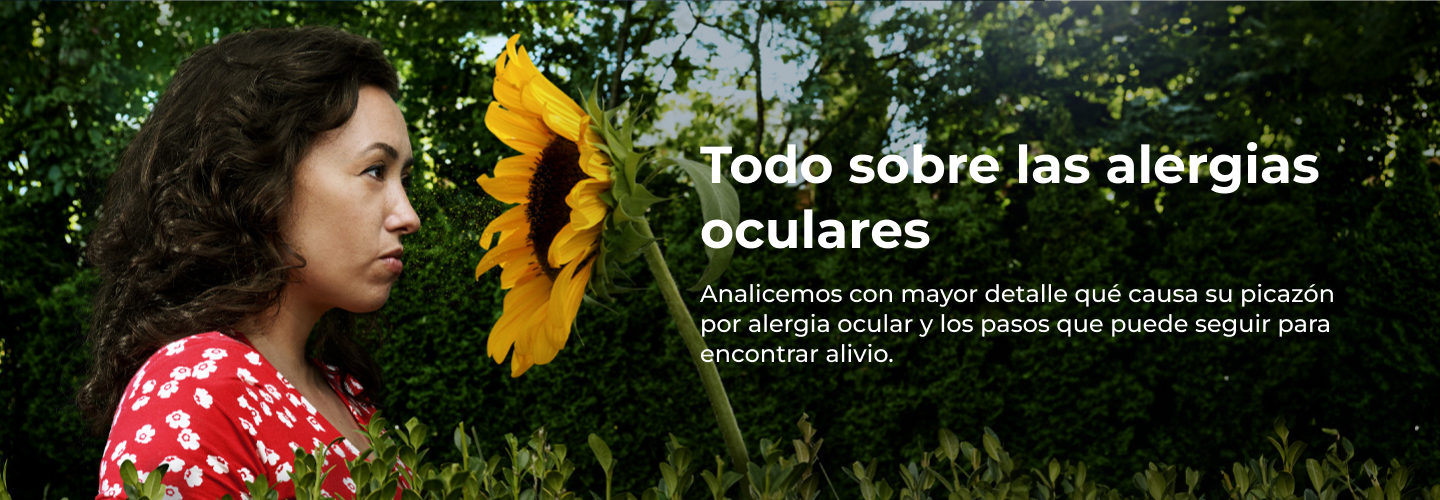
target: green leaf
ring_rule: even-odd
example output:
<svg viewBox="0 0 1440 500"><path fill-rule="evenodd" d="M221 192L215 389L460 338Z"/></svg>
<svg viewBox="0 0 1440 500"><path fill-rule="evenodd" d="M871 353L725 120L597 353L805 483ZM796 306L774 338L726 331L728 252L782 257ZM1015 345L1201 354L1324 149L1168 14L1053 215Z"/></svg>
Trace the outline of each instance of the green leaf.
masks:
<svg viewBox="0 0 1440 500"><path fill-rule="evenodd" d="M1292 475L1285 472L1279 472L1275 480L1274 491L1280 495L1280 498L1289 498L1294 495L1295 483Z"/></svg>
<svg viewBox="0 0 1440 500"><path fill-rule="evenodd" d="M706 222L714 220L722 220L733 229L740 223L740 206L738 194L723 176L718 179L711 179L709 166L683 158L658 159L657 167L662 168L672 165L680 167L690 178L701 202L702 215ZM728 267L734 251L736 239L732 237L728 245L717 249L707 245L705 249L709 262L699 281L688 290L699 291L718 280Z"/></svg>
<svg viewBox="0 0 1440 500"><path fill-rule="evenodd" d="M1328 481L1326 470L1316 459L1306 459L1306 468L1311 481L1311 485L1314 489L1323 491Z"/></svg>
<svg viewBox="0 0 1440 500"><path fill-rule="evenodd" d="M1000 450L1000 444L998 439L987 433L983 437L983 445L987 455L998 463L1001 461Z"/></svg>
<svg viewBox="0 0 1440 500"><path fill-rule="evenodd" d="M927 467L924 470L926 475L932 478L945 487L947 491L955 492L955 486L950 483L943 475L933 469Z"/></svg>
<svg viewBox="0 0 1440 500"><path fill-rule="evenodd" d="M960 448L959 441L955 434L946 428L939 429L939 436L940 444L946 456L951 462L955 462L959 458Z"/></svg>

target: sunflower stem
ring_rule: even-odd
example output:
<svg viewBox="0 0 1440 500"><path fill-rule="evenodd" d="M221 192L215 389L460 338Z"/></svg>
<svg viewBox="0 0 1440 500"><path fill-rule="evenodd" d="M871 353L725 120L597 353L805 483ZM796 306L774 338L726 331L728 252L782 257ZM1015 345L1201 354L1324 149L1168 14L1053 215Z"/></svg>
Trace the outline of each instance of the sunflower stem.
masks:
<svg viewBox="0 0 1440 500"><path fill-rule="evenodd" d="M699 332L683 300L658 244L652 242L644 247L644 254L685 343L689 350L715 414L734 468L739 471L748 471L748 452L728 397L715 364L702 359L701 353L707 349L705 341ZM655 239L647 221L638 224L640 235L648 239ZM749 498L748 492L741 498Z"/></svg>

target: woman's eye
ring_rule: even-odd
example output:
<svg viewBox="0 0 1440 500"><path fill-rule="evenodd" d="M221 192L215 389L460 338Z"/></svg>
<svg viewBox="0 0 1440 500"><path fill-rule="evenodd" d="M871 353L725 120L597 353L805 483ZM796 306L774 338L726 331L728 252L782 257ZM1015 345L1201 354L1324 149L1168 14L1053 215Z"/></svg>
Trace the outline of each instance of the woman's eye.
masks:
<svg viewBox="0 0 1440 500"><path fill-rule="evenodd" d="M383 180L385 177L385 166L378 164L368 168L363 172L365 175L369 175L378 179Z"/></svg>

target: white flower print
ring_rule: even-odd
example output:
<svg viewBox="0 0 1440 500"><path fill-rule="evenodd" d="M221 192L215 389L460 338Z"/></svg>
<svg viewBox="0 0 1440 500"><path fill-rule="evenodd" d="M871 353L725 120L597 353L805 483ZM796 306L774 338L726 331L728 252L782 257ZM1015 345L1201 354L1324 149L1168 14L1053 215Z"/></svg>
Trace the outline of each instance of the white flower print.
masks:
<svg viewBox="0 0 1440 500"><path fill-rule="evenodd" d="M337 443L337 444L331 446L331 453L332 453L341 458L346 457L345 450L341 445Z"/></svg>
<svg viewBox="0 0 1440 500"><path fill-rule="evenodd" d="M276 400L282 399L282 395L280 391L272 385L266 383L264 386L265 391L269 393Z"/></svg>
<svg viewBox="0 0 1440 500"><path fill-rule="evenodd" d="M177 410L166 416L166 422L171 429L188 428L190 423L190 419L188 414L181 410Z"/></svg>
<svg viewBox="0 0 1440 500"><path fill-rule="evenodd" d="M308 416L307 421L318 431L323 432L324 428L320 425L314 416Z"/></svg>
<svg viewBox="0 0 1440 500"><path fill-rule="evenodd" d="M161 463L168 465L168 471L178 471L183 469L185 464L184 460L172 455L165 458Z"/></svg>
<svg viewBox="0 0 1440 500"><path fill-rule="evenodd" d="M293 413L287 408L284 408L284 413L292 422L297 420ZM277 410L278 414L279 410Z"/></svg>
<svg viewBox="0 0 1440 500"><path fill-rule="evenodd" d="M203 470L198 466L192 466L190 469L186 470L184 476L187 486L192 487L197 487L203 483Z"/></svg>
<svg viewBox="0 0 1440 500"><path fill-rule="evenodd" d="M100 476L105 478L105 474L107 469L108 462L102 460L101 465L100 472ZM101 491L103 492L104 488L102 487Z"/></svg>
<svg viewBox="0 0 1440 500"><path fill-rule="evenodd" d="M260 403L262 409L266 415L267 416L273 416L272 412L270 409L268 404L264 402Z"/></svg>
<svg viewBox="0 0 1440 500"><path fill-rule="evenodd" d="M281 381L287 388L294 389L294 387L288 380L284 375L277 371L276 374L277 379Z"/></svg>
<svg viewBox="0 0 1440 500"><path fill-rule="evenodd" d="M166 346L166 356L172 356L179 353L184 351L186 339L182 339L171 343Z"/></svg>
<svg viewBox="0 0 1440 500"><path fill-rule="evenodd" d="M143 366L137 373L134 377L131 387L131 396L133 396L133 393L139 389L140 385L144 379L145 370Z"/></svg>
<svg viewBox="0 0 1440 500"><path fill-rule="evenodd" d="M184 428L180 433L177 439L183 448L187 450L196 450L199 446L200 437L192 430L188 428Z"/></svg>
<svg viewBox="0 0 1440 500"><path fill-rule="evenodd" d="M353 455L357 456L360 454L360 450L353 445L347 440L342 441L347 448Z"/></svg>
<svg viewBox="0 0 1440 500"><path fill-rule="evenodd" d="M122 466L126 462L135 462L137 457L133 454L127 453L120 456L118 460L116 460L117 466Z"/></svg>
<svg viewBox="0 0 1440 500"><path fill-rule="evenodd" d="M142 387L142 394L148 394L153 391L157 383L153 380L146 380Z"/></svg>
<svg viewBox="0 0 1440 500"><path fill-rule="evenodd" d="M218 367L214 361L208 360L197 364L191 371L191 376L197 379L203 379L208 378L208 376L218 370Z"/></svg>
<svg viewBox="0 0 1440 500"><path fill-rule="evenodd" d="M147 424L142 427L143 428L138 429L134 439L139 443L144 444L149 443L156 433L155 429L151 425Z"/></svg>
<svg viewBox="0 0 1440 500"><path fill-rule="evenodd" d="M147 480L150 473L142 470L137 469L137 476L139 483L143 484Z"/></svg>
<svg viewBox="0 0 1440 500"><path fill-rule="evenodd" d="M257 426L261 424L263 420L262 419L258 411L252 407L253 408L247 408L251 413L254 421Z"/></svg>
<svg viewBox="0 0 1440 500"><path fill-rule="evenodd" d="M312 404L308 402L308 400L302 397L301 400L305 407L308 413L312 415L316 414L317 410Z"/></svg>
<svg viewBox="0 0 1440 500"><path fill-rule="evenodd" d="M263 441L256 440L256 444L258 453L263 462L269 465L275 465L279 460L279 455L273 450L267 449Z"/></svg>
<svg viewBox="0 0 1440 500"><path fill-rule="evenodd" d="M301 406L301 402L299 398L294 394L292 393L287 395L289 401L291 405L297 407Z"/></svg>
<svg viewBox="0 0 1440 500"><path fill-rule="evenodd" d="M119 484L110 485L107 479L103 484L105 487L104 492L105 496L115 497L120 495L123 491L123 483Z"/></svg>
<svg viewBox="0 0 1440 500"><path fill-rule="evenodd" d="M285 414L277 412L277 418L288 428L293 428L293 420L287 417Z"/></svg>
<svg viewBox="0 0 1440 500"><path fill-rule="evenodd" d="M171 380L160 386L158 396L163 399L170 397L173 394L178 391L179 384L176 380Z"/></svg>
<svg viewBox="0 0 1440 500"><path fill-rule="evenodd" d="M127 445L127 441L122 441L116 445L110 456L110 460L117 460L119 456L123 453Z"/></svg>
<svg viewBox="0 0 1440 500"><path fill-rule="evenodd" d="M215 473L220 474L225 474L229 472L228 462L222 457L210 455L207 459L207 464L211 466Z"/></svg>
<svg viewBox="0 0 1440 500"><path fill-rule="evenodd" d="M293 472L293 465L289 462L282 464L276 469L277 483L289 481L290 477L289 472Z"/></svg>
<svg viewBox="0 0 1440 500"><path fill-rule="evenodd" d="M260 357L258 353L254 352L250 352L244 355L244 356L249 363L253 365L260 365Z"/></svg>
<svg viewBox="0 0 1440 500"><path fill-rule="evenodd" d="M162 500L184 500L177 486L167 485L165 489L164 495Z"/></svg>
<svg viewBox="0 0 1440 500"><path fill-rule="evenodd" d="M256 393L255 392L255 391L247 387L246 391L250 399L258 401L260 399Z"/></svg>
<svg viewBox="0 0 1440 500"><path fill-rule="evenodd" d="M258 380L252 376L251 372L247 369L243 368L238 368L236 373L239 378L243 381L249 384L253 385L258 383Z"/></svg>
<svg viewBox="0 0 1440 500"><path fill-rule="evenodd" d="M213 361L217 361L228 356L228 352L224 349L220 348L209 348L204 351L202 357Z"/></svg>
<svg viewBox="0 0 1440 500"><path fill-rule="evenodd" d="M205 388L197 388L194 397L196 403L203 408L209 409L213 401L213 399Z"/></svg>
<svg viewBox="0 0 1440 500"><path fill-rule="evenodd" d="M287 444L289 448L292 452L298 450L307 451L309 450L302 450L302 449L299 445L292 441L287 443Z"/></svg>
<svg viewBox="0 0 1440 500"><path fill-rule="evenodd" d="M243 418L238 418L243 428L252 436L256 436L257 432L255 428L251 423L251 422Z"/></svg>
<svg viewBox="0 0 1440 500"><path fill-rule="evenodd" d="M264 399L266 403L274 403L276 400L268 393L264 391L259 391L259 395Z"/></svg>
<svg viewBox="0 0 1440 500"><path fill-rule="evenodd" d="M181 366L173 369L170 375L173 380L177 381L181 381L191 376L191 369L188 367Z"/></svg>
<svg viewBox="0 0 1440 500"><path fill-rule="evenodd" d="M342 482L347 488L352 493L356 492L356 486L351 478L342 478Z"/></svg>
<svg viewBox="0 0 1440 500"><path fill-rule="evenodd" d="M237 398L238 405L242 408L248 409L252 408L249 404L248 400L243 396Z"/></svg>
<svg viewBox="0 0 1440 500"><path fill-rule="evenodd" d="M238 471L243 481L248 482L253 482L255 478L250 471L246 468L242 467Z"/></svg>
<svg viewBox="0 0 1440 500"><path fill-rule="evenodd" d="M139 409L147 404L149 400L149 396L142 396L135 400L135 401L131 408L133 412L134 411Z"/></svg>

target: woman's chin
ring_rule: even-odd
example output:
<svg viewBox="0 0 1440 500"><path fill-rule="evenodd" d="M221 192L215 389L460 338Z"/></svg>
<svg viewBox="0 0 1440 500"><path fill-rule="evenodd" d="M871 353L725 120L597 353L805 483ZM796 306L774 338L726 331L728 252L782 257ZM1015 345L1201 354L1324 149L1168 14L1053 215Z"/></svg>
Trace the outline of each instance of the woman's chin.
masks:
<svg viewBox="0 0 1440 500"><path fill-rule="evenodd" d="M382 308L388 300L389 296L388 287L384 294L377 297L372 297L353 301L340 308L353 313L369 313L374 312Z"/></svg>

